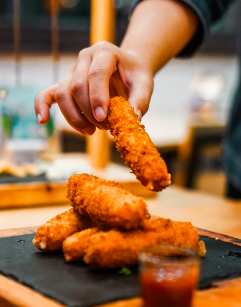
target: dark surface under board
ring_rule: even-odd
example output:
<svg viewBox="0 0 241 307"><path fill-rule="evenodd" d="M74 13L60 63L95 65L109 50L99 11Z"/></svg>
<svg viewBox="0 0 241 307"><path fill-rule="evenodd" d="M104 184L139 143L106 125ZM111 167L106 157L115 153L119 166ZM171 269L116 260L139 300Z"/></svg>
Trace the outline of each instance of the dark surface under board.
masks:
<svg viewBox="0 0 241 307"><path fill-rule="evenodd" d="M0 174L0 184L5 184L22 183L39 182L48 182L47 178L45 174L46 173L42 173L42 174L35 176L28 175L24 177L19 177L9 174Z"/></svg>
<svg viewBox="0 0 241 307"><path fill-rule="evenodd" d="M50 298L67 306L74 307L88 306L97 305L131 297L135 297L140 295L140 291L137 268L132 268L132 273L129 277L118 274L118 271L111 271L93 272L89 270L88 266L81 262L77 263L66 263L62 253L44 253L37 250L31 242L34 236L34 234L2 238L0 238L0 273L19 282L28 286ZM203 260L199 284L199 288L208 288L214 282L241 276L241 247L218 240L201 237L205 242L207 250L207 254Z"/></svg>

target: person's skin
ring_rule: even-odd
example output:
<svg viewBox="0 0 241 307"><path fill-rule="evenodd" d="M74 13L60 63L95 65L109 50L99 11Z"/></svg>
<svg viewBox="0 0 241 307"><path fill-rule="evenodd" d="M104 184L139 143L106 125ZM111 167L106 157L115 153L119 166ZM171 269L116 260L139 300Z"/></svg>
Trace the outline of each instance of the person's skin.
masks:
<svg viewBox="0 0 241 307"><path fill-rule="evenodd" d="M59 84L53 85L42 91L36 96L35 107L36 114L40 124L45 124L49 119L49 110L52 104L57 102L65 118L72 127L85 134L94 134L96 127L107 129L104 123L107 113L109 98L117 95L125 97L130 103L140 119L147 111L153 88L153 78L156 72L183 49L193 36L198 26L198 18L192 9L182 2L169 0L145 0L139 4L134 11L126 34L120 48L107 42L102 42L80 51L77 61L72 66L68 74Z"/></svg>

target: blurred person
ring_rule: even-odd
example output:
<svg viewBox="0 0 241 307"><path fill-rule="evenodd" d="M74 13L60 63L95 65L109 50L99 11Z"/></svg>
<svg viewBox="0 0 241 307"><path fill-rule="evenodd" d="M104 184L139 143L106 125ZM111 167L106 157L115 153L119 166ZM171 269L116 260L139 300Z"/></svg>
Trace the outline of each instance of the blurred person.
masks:
<svg viewBox="0 0 241 307"><path fill-rule="evenodd" d="M53 85L42 91L38 95L35 102L35 111L40 124L45 124L49 119L49 110L52 104L57 102L65 118L72 127L84 134L92 135L96 129L107 129L104 123L107 113L109 98L118 95L125 97L134 109L140 120L147 111L153 88L153 77L165 64L175 56L184 57L191 56L199 47L212 24L221 18L233 1L227 0L135 0L132 7L130 23L120 48L107 42L102 42L80 51L77 59L66 76L59 84ZM241 198L241 122L239 118L241 114L241 80L230 112L225 144L224 157L224 165L228 181L227 188L227 196L233 198Z"/></svg>

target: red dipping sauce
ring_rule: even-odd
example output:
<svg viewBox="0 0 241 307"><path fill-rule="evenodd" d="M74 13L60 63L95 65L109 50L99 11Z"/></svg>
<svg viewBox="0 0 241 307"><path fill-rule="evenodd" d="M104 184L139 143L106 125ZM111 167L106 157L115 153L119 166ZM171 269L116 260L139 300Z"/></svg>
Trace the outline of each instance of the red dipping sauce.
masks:
<svg viewBox="0 0 241 307"><path fill-rule="evenodd" d="M158 270L152 269L144 271L141 275L141 280L142 294L144 302L144 307L191 307L194 290L196 286L197 282L197 272L180 277L175 277L175 274L170 273L173 274L173 278L169 280L167 276L160 280L159 278Z"/></svg>
<svg viewBox="0 0 241 307"><path fill-rule="evenodd" d="M189 248L174 246L176 245L161 244L163 245L155 245L145 248L139 255L141 273L140 274L143 302L144 300L144 307L191 307L193 295L195 290L198 278L200 262L199 256L195 250Z"/></svg>

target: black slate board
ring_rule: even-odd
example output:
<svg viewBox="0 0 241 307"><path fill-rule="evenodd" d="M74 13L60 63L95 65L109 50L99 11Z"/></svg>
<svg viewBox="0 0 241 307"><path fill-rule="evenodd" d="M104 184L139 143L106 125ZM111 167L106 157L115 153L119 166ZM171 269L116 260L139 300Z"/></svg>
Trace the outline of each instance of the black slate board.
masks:
<svg viewBox="0 0 241 307"><path fill-rule="evenodd" d="M34 234L4 238L0 238L0 273L28 286L64 305L72 307L91 306L127 298L139 296L140 292L138 277L138 269L133 267L131 276L124 276L117 273L119 271L111 271L93 272L89 270L88 266L83 263L66 263L62 253L45 253L37 251L31 242L34 236ZM241 276L241 258L222 256L227 254L231 251L235 253L241 253L241 247L228 243L217 240L201 237L205 242L207 251L204 261L203 259L199 284L199 288L205 288L210 287L213 282L236 277Z"/></svg>

